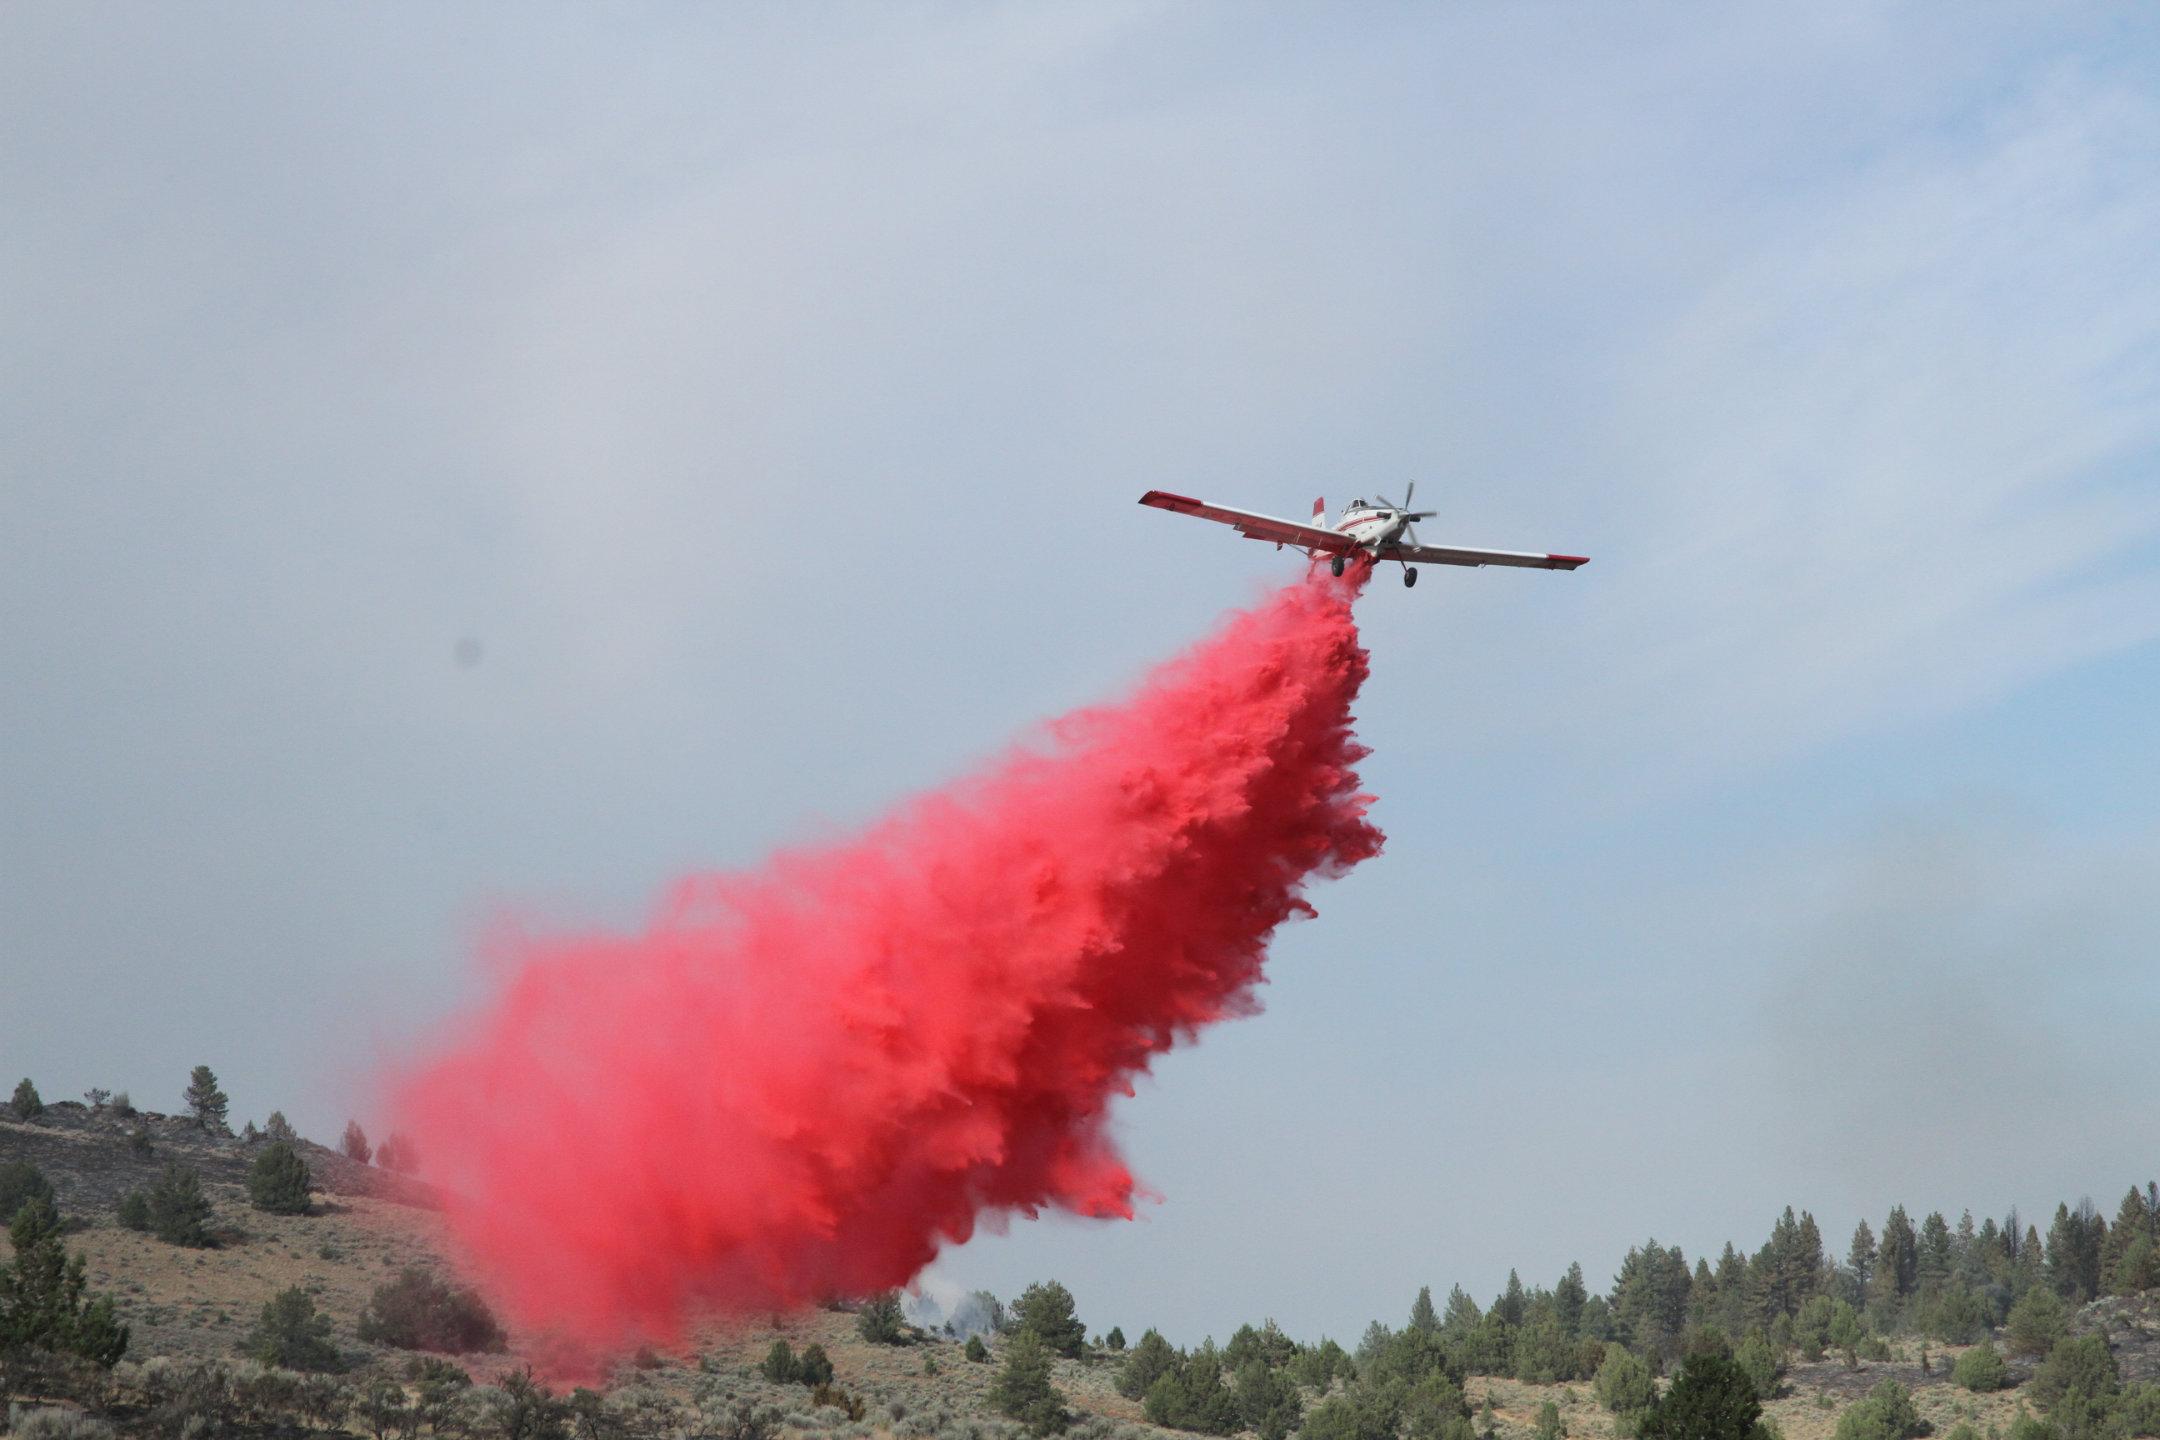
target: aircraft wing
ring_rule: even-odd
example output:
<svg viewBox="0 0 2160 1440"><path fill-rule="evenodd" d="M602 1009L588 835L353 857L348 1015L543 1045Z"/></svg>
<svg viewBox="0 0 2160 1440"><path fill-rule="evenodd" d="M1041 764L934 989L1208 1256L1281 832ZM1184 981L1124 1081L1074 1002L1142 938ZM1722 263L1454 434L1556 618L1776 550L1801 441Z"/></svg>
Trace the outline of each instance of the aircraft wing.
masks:
<svg viewBox="0 0 2160 1440"><path fill-rule="evenodd" d="M1520 552L1444 546L1392 544L1381 549L1378 559L1427 564L1443 564L1478 567L1492 565L1563 570L1573 570L1588 562L1589 557L1528 552Z"/></svg>
<svg viewBox="0 0 2160 1440"><path fill-rule="evenodd" d="M1231 525L1248 538L1336 553L1346 553L1355 548L1353 542L1335 531L1307 524L1213 504L1166 492L1150 490L1138 503Z"/></svg>

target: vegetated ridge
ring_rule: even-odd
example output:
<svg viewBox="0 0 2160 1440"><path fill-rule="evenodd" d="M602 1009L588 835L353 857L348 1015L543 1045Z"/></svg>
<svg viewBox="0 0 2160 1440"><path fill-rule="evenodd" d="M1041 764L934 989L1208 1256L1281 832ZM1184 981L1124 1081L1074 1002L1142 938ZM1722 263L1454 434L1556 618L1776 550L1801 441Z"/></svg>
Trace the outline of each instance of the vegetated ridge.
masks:
<svg viewBox="0 0 2160 1440"><path fill-rule="evenodd" d="M1627 1252L1610 1286L1593 1294L1578 1264L1547 1288L1511 1282L1490 1304L1420 1290L1400 1327L1376 1320L1354 1345L1295 1341L1266 1321L1186 1352L1151 1331L1084 1323L1064 1286L1045 1281L1011 1303L976 1294L953 1315L904 1317L898 1296L863 1297L756 1325L707 1326L679 1353L642 1352L601 1373L540 1335L506 1331L445 1265L434 1192L402 1169L414 1159L397 1137L373 1147L355 1124L334 1149L300 1139L280 1118L234 1135L207 1067L190 1081L188 1116L146 1113L105 1092L47 1106L25 1080L0 1119L0 1223L12 1223L16 1254L0 1264L0 1382L15 1434L297 1434L652 1437L888 1436L970 1440L1071 1431L1088 1440L1250 1432L1261 1440L1850 1440L2121 1440L2160 1433L2160 1188L2131 1189L2110 1221L2088 1204L2060 1207L2048 1224L1890 1213L1879 1232L1862 1223L1841 1258L1829 1254L1812 1217L1786 1210L1761 1248L1692 1259L1652 1240ZM64 1256L80 1265L71 1299Z"/></svg>

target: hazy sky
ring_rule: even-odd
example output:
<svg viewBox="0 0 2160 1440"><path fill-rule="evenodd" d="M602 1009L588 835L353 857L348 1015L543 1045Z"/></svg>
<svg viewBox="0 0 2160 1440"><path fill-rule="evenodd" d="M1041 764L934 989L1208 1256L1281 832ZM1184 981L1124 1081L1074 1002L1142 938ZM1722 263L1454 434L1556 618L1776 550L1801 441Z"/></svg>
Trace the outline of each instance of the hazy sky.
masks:
<svg viewBox="0 0 2160 1440"><path fill-rule="evenodd" d="M1044 1219L948 1254L940 1276L1005 1292L1055 1273L1095 1327L1159 1325L1182 1342L1270 1313L1306 1337L1404 1315L1418 1283L1549 1281L1577 1257L1599 1284L1633 1242L1758 1243L1783 1204L1811 1207L1838 1246L1862 1213L2114 1198L2160 1170L2160 736L2160 16L2147 6L1056 5L143 7L12 3L0 15L0 1063L60 1099L101 1084L172 1109L192 1063L212 1062L245 1118L279 1107L318 1137L367 1109L373 1065L473 995L472 936L497 912L630 924L671 877L856 825L1071 705L1107 697L1293 567L1273 550L1132 504L1153 485L1283 513L1418 481L1427 539L1592 554L1582 573L1439 571L1363 603L1376 666L1360 715L1388 846L1278 943L1266 1012L1171 1058L1118 1115L1131 1158L1163 1202L1131 1226Z"/></svg>

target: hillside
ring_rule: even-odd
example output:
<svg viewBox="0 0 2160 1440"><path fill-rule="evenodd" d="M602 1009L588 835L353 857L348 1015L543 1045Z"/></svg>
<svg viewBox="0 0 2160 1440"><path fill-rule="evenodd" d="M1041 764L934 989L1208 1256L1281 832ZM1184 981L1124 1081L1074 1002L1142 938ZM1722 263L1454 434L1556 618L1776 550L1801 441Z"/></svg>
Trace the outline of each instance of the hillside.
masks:
<svg viewBox="0 0 2160 1440"><path fill-rule="evenodd" d="M276 1216L249 1207L244 1176L260 1145L206 1133L186 1119L145 1114L127 1120L74 1103L53 1104L32 1124L0 1114L0 1162L29 1161L49 1179L70 1229L65 1245L85 1257L91 1291L112 1295L133 1342L110 1387L91 1395L127 1433L179 1433L191 1413L209 1413L211 1431L306 1423L291 1413L266 1419L233 1391L223 1401L177 1400L173 1375L208 1361L233 1365L267 1300L292 1286L304 1290L329 1320L332 1339L346 1361L344 1403L355 1408L371 1377L395 1377L400 1399L412 1399L409 1353L361 1343L355 1327L375 1288L410 1266L448 1275L429 1187L301 1141L319 1191L313 1214ZM1017 1430L990 1405L995 1363L969 1363L958 1340L928 1337L900 1346L867 1343L849 1313L818 1311L756 1326L707 1328L677 1354L648 1354L609 1377L575 1376L541 1336L511 1332L505 1354L459 1356L457 1363L484 1387L531 1365L562 1388L580 1377L612 1396L608 1435L725 1433L756 1440L755 1412L771 1406L784 1433L976 1438ZM1904 1340L1887 1346L1888 1359L1794 1363L1764 1413L1786 1440L1829 1440L1840 1414L1886 1377L1909 1387L1920 1415L1941 1435L1968 1421L1981 1436L2005 1433L2025 1401L2024 1386L1979 1396L1950 1384L1948 1367L1961 1348ZM1502 1440L1531 1440L1548 1401L1573 1440L1617 1440L1615 1423L1586 1381L1540 1384L1472 1375L1464 1387L1480 1426ZM175 1160L197 1168L213 1208L214 1248L186 1249L119 1226L114 1215L124 1193L151 1183ZM1141 1405L1115 1390L1121 1358L1100 1349L1054 1364L1054 1380L1086 1435L1174 1436L1143 1421ZM2073 1328L2106 1333L2126 1381L2160 1379L2160 1293L2098 1301L2073 1317ZM803 1386L767 1382L757 1368L775 1339L823 1347L833 1362L839 1401L860 1403L858 1420L834 1404L817 1405ZM37 1370L8 1372L20 1400L47 1400L64 1387ZM465 1419L442 1416L440 1433L489 1433L481 1406ZM1148 1317L1082 1315L1096 1331L1117 1322L1136 1335ZM355 1433L367 1431L357 1407L341 1423ZM147 1153L129 1137L139 1128L150 1137Z"/></svg>

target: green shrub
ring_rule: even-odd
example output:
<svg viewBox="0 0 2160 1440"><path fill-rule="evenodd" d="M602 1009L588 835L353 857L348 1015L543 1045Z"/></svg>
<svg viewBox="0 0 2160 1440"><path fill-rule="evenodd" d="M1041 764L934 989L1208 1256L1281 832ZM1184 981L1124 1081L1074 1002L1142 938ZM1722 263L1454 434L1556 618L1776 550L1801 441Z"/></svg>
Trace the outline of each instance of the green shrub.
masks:
<svg viewBox="0 0 2160 1440"><path fill-rule="evenodd" d="M811 1387L829 1385L834 1378L834 1368L827 1353L820 1343L812 1343L805 1348L799 1357L798 1368L800 1382Z"/></svg>
<svg viewBox="0 0 2160 1440"><path fill-rule="evenodd" d="M57 1206L55 1193L50 1183L36 1166L26 1161L0 1162L0 1226L9 1225L23 1206L34 1200L41 1200L49 1206Z"/></svg>
<svg viewBox="0 0 2160 1440"><path fill-rule="evenodd" d="M330 1339L330 1317L318 1313L312 1299L302 1290L296 1287L284 1290L263 1306L256 1325L242 1345L245 1354L261 1363L283 1369L317 1373L334 1372L344 1368L342 1358Z"/></svg>
<svg viewBox="0 0 2160 1440"><path fill-rule="evenodd" d="M141 1189L128 1191L118 1204L118 1220L123 1227L137 1232L149 1232L153 1225L151 1210L147 1195Z"/></svg>
<svg viewBox="0 0 2160 1440"><path fill-rule="evenodd" d="M21 1121L34 1121L42 1115L45 1107L33 1082L26 1076L19 1083L14 1092L10 1105L13 1114Z"/></svg>
<svg viewBox="0 0 2160 1440"><path fill-rule="evenodd" d="M312 1176L308 1166L291 1144L274 1140L262 1150L250 1168L247 1183L251 1204L261 1211L282 1214L304 1214L309 1210Z"/></svg>
<svg viewBox="0 0 2160 1440"><path fill-rule="evenodd" d="M2007 1388L2011 1383L2006 1363L1990 1341L1984 1340L1959 1356L1953 1368L1954 1382L1969 1391L1984 1393Z"/></svg>
<svg viewBox="0 0 2160 1440"><path fill-rule="evenodd" d="M976 1363L986 1363L991 1356L980 1335L970 1335L964 1350L965 1357L968 1361Z"/></svg>
<svg viewBox="0 0 2160 1440"><path fill-rule="evenodd" d="M357 1329L361 1341L404 1349L449 1353L498 1352L506 1348L504 1331L481 1297L473 1290L456 1288L422 1269L406 1269L395 1279L378 1287L359 1319Z"/></svg>

